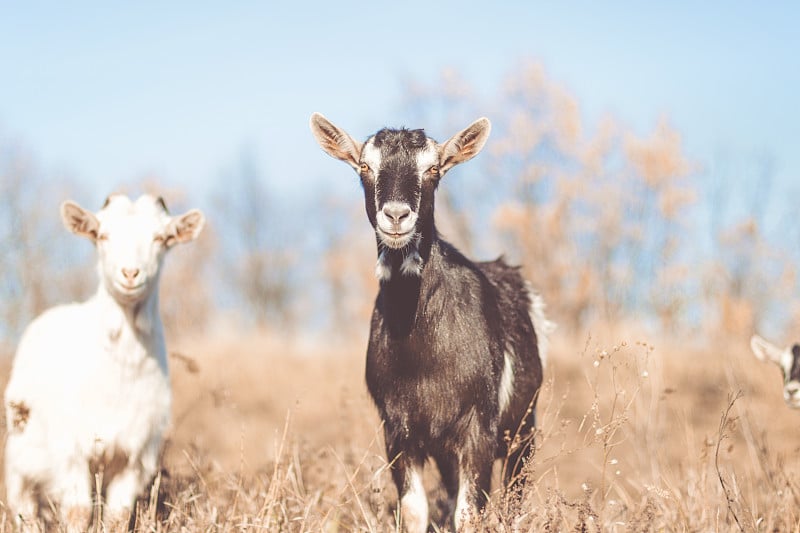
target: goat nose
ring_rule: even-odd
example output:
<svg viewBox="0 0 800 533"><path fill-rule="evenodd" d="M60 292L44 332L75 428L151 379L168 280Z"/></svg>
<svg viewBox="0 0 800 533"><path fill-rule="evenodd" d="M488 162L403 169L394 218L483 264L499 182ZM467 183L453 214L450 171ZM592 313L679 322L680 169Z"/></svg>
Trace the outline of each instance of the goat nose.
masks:
<svg viewBox="0 0 800 533"><path fill-rule="evenodd" d="M122 268L121 271L124 277L129 281L133 281L136 277L140 271L138 268L134 268L130 269L126 268Z"/></svg>
<svg viewBox="0 0 800 533"><path fill-rule="evenodd" d="M789 397L793 397L798 394L799 391L800 393L800 385L794 383L786 386L785 389L786 392Z"/></svg>
<svg viewBox="0 0 800 533"><path fill-rule="evenodd" d="M385 216L386 216L395 224L399 224L410 215L411 211L410 207L408 205L396 203L384 205L382 210Z"/></svg>

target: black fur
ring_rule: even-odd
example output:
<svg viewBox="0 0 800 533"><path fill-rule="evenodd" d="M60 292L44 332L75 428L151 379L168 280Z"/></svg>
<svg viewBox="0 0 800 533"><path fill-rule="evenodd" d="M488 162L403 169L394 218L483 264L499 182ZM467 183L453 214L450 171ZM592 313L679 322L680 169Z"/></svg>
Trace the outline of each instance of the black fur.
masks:
<svg viewBox="0 0 800 533"><path fill-rule="evenodd" d="M793 356L791 369L790 370L790 375L786 377L786 381L794 380L800 382L800 344L793 344L791 351Z"/></svg>
<svg viewBox="0 0 800 533"><path fill-rule="evenodd" d="M463 467L477 483L477 489L468 496L481 509L489 489L493 460L508 455L508 438L519 432L528 437L534 425L533 409L542 378L536 335L529 313L531 297L517 267L508 266L502 259L475 264L438 236L434 222L434 194L439 178L418 179L414 152L426 146L423 130L382 130L372 139L381 150L382 160L377 183L362 176L367 212L374 228L376 194L378 207L388 200L406 201L419 214L416 230L421 236L416 248L423 262L421 276L402 275L398 269L408 251L378 247L392 273L390 279L382 281L373 312L366 366L366 383L383 421L388 459L393 462L393 477L401 497L409 487L405 469L433 457L440 471L449 496L454 499L458 491L458 457L463 456ZM514 375L513 395L504 413L500 412L498 397L506 352L513 357ZM518 473L530 449L530 439L511 454L506 482Z"/></svg>

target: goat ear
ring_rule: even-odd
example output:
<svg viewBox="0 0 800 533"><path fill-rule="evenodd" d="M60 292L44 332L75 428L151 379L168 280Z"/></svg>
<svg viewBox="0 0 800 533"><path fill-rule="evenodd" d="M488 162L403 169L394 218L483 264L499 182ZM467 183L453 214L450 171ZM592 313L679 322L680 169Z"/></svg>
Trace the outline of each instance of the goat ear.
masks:
<svg viewBox="0 0 800 533"><path fill-rule="evenodd" d="M336 126L319 113L313 113L310 119L310 126L312 133L317 141L324 151L333 157L344 161L358 171L359 165L360 156L363 144L356 141L345 132Z"/></svg>
<svg viewBox="0 0 800 533"><path fill-rule="evenodd" d="M84 209L74 202L70 201L64 201L60 208L62 220L66 228L73 233L90 239L96 241L99 229L99 222L93 213Z"/></svg>
<svg viewBox="0 0 800 533"><path fill-rule="evenodd" d="M464 129L456 134L444 143L439 145L440 173L444 173L455 165L465 162L472 158L480 152L489 136L491 129L491 122L485 117L477 120Z"/></svg>
<svg viewBox="0 0 800 533"><path fill-rule="evenodd" d="M169 223L166 234L166 245L170 247L176 244L190 242L198 237L204 226L205 222L205 218L202 212L196 209L193 209L184 214L173 218Z"/></svg>
<svg viewBox="0 0 800 533"><path fill-rule="evenodd" d="M754 335L751 339L751 349L757 358L762 361L780 364L782 355L784 351L758 335Z"/></svg>

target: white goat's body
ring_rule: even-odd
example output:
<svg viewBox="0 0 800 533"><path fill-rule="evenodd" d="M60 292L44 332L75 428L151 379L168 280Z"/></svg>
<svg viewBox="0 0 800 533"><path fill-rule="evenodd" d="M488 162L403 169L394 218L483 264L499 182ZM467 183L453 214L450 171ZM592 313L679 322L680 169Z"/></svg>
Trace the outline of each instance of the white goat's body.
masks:
<svg viewBox="0 0 800 533"><path fill-rule="evenodd" d="M171 395L161 323L157 313L136 317L120 306L102 289L87 302L55 307L42 315L29 326L20 343L5 396L9 433L6 448L6 487L27 488L59 502L91 503L91 488L71 480L74 471L82 470L90 482L90 463L121 457L127 459L117 477L133 476L136 493L114 496L114 479L109 480L109 507L112 497L127 507L156 472L163 435L170 421ZM28 414L24 423L18 418L20 405ZM149 325L149 332L136 329L136 322ZM143 308L140 313L157 310L157 303Z"/></svg>
<svg viewBox="0 0 800 533"><path fill-rule="evenodd" d="M113 196L96 216L67 201L61 209L65 224L73 232L93 240L98 250L100 283L96 294L85 302L58 306L46 311L28 326L19 344L4 398L8 431L5 460L7 501L21 527L34 529L40 518L49 524L56 516L69 531L85 530L92 514L94 494L102 498L102 519L107 524L127 519L135 501L158 470L162 442L171 418L171 393L166 353L158 299L160 268L165 252L173 243L193 240L201 229L205 218L196 210L175 218L169 216L162 200L144 196L134 203L124 197Z"/></svg>

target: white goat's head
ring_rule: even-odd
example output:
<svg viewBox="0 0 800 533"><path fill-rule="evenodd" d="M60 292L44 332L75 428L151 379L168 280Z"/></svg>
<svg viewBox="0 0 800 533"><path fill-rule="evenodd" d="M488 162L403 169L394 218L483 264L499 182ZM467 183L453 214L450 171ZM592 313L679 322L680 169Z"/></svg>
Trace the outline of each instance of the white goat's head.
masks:
<svg viewBox="0 0 800 533"><path fill-rule="evenodd" d="M784 382L783 393L784 399L788 406L796 409L800 408L800 345L796 344L785 348L779 348L758 335L754 335L751 339L751 346L752 350L758 359L771 362L779 366L783 373Z"/></svg>
<svg viewBox="0 0 800 533"><path fill-rule="evenodd" d="M488 119L482 117L441 145L427 136L423 130L393 129L382 129L362 143L358 142L319 113L314 113L310 120L310 127L318 143L328 154L349 164L360 176L364 190L367 215L376 233L380 249L405 251L404 255L413 256L419 235L433 223L434 192L442 176L452 167L470 159L479 153L488 138L491 127Z"/></svg>
<svg viewBox="0 0 800 533"><path fill-rule="evenodd" d="M202 230L205 221L204 216L199 210L193 209L180 216L170 217L163 199L144 194L133 203L127 196L115 194L108 197L102 209L95 214L84 209L72 201L65 201L61 207L62 220L67 228L74 233L88 238L95 243L98 254L98 268L101 279L109 293L121 304L132 305L145 299L157 284L160 268L166 251L175 244L193 241Z"/></svg>

